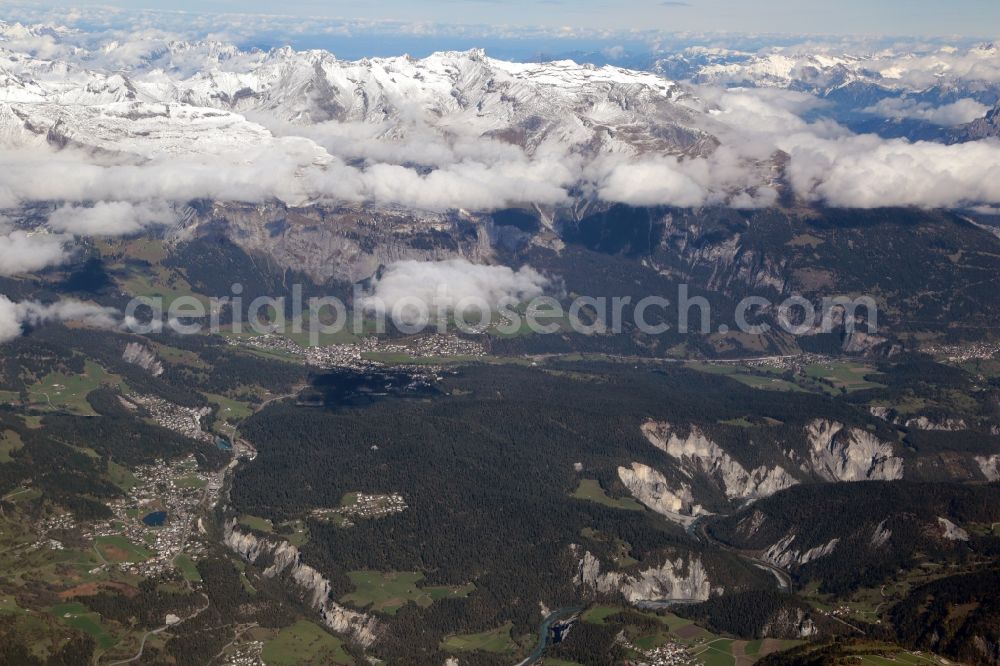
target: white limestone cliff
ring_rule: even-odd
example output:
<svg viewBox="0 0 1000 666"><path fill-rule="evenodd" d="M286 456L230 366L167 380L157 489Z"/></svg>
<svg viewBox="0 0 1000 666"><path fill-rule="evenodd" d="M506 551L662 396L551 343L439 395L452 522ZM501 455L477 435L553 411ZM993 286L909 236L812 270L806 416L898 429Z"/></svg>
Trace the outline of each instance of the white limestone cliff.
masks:
<svg viewBox="0 0 1000 666"><path fill-rule="evenodd" d="M812 619L802 608L782 608L763 626L761 631L763 636L783 636L792 635L803 639L811 637L819 633L818 629Z"/></svg>
<svg viewBox="0 0 1000 666"><path fill-rule="evenodd" d="M835 538L823 545L804 550L792 547L797 537L793 534L789 534L766 549L762 556L763 560L782 568L786 568L791 565L804 565L814 560L830 555L836 548L841 539Z"/></svg>
<svg viewBox="0 0 1000 666"><path fill-rule="evenodd" d="M684 525L690 524L697 516L707 513L701 506L695 503L689 485L682 483L674 489L670 488L664 475L649 466L634 461L630 467L618 467L618 477L637 501L674 522Z"/></svg>
<svg viewBox="0 0 1000 666"><path fill-rule="evenodd" d="M824 419L816 419L804 428L810 448L808 462L802 464L803 471L811 472L828 481L897 480L903 477L903 459L893 455L893 445L881 441L871 433L858 428L847 428L841 423Z"/></svg>
<svg viewBox="0 0 1000 666"><path fill-rule="evenodd" d="M579 587L588 587L601 594L621 593L630 603L654 600L701 601L706 600L713 594L721 594L723 589L719 587L714 588L700 559L692 558L686 561L680 557L672 561L668 559L661 566L646 569L636 573L612 572L601 573L601 562L587 550L580 560L574 584Z"/></svg>
<svg viewBox="0 0 1000 666"><path fill-rule="evenodd" d="M691 426L687 437L679 436L672 425L666 422L647 421L642 427L642 431L647 440L656 447L681 462L682 468L690 472L700 472L718 480L727 497L734 499L745 499L766 497L798 483L784 468L761 466L749 471L711 440L697 426Z"/></svg>
<svg viewBox="0 0 1000 666"><path fill-rule="evenodd" d="M237 522L234 518L225 525L225 544L252 564L263 556L270 556L271 564L264 570L263 575L270 578L285 574L307 594L310 605L319 612L325 625L336 633L349 636L362 646L368 647L376 641L382 629L377 619L366 614L351 610L336 603L331 597L330 583L314 568L301 562L298 549L286 541L275 542L259 538L252 534L242 532L237 529Z"/></svg>
<svg viewBox="0 0 1000 666"><path fill-rule="evenodd" d="M986 480L991 482L1000 481L1000 454L994 454L989 456L977 456L974 458Z"/></svg>
<svg viewBox="0 0 1000 666"><path fill-rule="evenodd" d="M935 420L923 415L918 417L909 419L905 422L905 427L923 430L948 431L955 431L966 430L968 427L964 419L958 418L950 418Z"/></svg>
<svg viewBox="0 0 1000 666"><path fill-rule="evenodd" d="M126 347L121 358L127 362L138 366L145 370L154 376L159 376L163 374L164 370L163 365L153 352L139 342L131 342Z"/></svg>
<svg viewBox="0 0 1000 666"><path fill-rule="evenodd" d="M946 539L952 541L969 541L969 535L967 531L961 528L951 521L943 517L938 517L937 521L942 530L942 536Z"/></svg>
<svg viewBox="0 0 1000 666"><path fill-rule="evenodd" d="M892 531L885 527L885 519L879 523L873 531L869 544L873 549L878 548L888 542L892 535Z"/></svg>

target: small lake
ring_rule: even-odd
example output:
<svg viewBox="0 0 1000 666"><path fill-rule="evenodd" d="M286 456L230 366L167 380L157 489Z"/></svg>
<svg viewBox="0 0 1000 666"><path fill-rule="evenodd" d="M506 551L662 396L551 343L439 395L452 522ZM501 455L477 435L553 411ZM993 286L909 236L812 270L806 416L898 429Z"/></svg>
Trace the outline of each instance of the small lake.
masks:
<svg viewBox="0 0 1000 666"><path fill-rule="evenodd" d="M159 527L165 524L167 517L167 513L163 511L158 511L147 514L141 521L146 525L152 527Z"/></svg>

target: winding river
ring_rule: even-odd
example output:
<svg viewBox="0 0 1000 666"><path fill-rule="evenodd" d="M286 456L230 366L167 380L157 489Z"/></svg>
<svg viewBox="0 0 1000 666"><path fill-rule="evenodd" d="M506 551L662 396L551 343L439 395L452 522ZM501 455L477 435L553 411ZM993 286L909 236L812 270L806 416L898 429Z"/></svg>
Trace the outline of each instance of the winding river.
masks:
<svg viewBox="0 0 1000 666"><path fill-rule="evenodd" d="M539 641L534 651L526 658L517 664L517 666L529 666L536 663L540 659L550 643L552 626L557 623L570 618L575 615L583 611L583 608L575 607L567 607L558 609L549 614L542 622L539 627Z"/></svg>

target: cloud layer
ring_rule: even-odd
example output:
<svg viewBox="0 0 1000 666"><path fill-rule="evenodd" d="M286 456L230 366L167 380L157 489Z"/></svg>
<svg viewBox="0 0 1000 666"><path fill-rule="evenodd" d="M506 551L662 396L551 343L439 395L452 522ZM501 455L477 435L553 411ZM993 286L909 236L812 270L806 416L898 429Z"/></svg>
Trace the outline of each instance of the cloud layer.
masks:
<svg viewBox="0 0 1000 666"><path fill-rule="evenodd" d="M35 301L12 302L7 296L0 294L0 343L8 342L22 334L24 326L37 326L51 322L78 322L88 326L102 328L113 328L119 324L119 313L114 309L74 300L64 300L49 304L45 304Z"/></svg>
<svg viewBox="0 0 1000 666"><path fill-rule="evenodd" d="M935 106L927 102L920 102L907 98L886 98L863 111L897 120L904 119L922 120L935 125L950 127L968 123L982 117L988 112L990 107L973 99L967 98L939 106Z"/></svg>
<svg viewBox="0 0 1000 666"><path fill-rule="evenodd" d="M168 207L160 202L143 202L136 204L124 201L99 201L91 206L64 205L53 212L48 219L49 227L55 231L66 232L81 236L113 236L133 234L151 226L168 225L177 221L177 215Z"/></svg>
<svg viewBox="0 0 1000 666"><path fill-rule="evenodd" d="M484 305L494 310L505 298L519 302L528 301L543 294L550 281L531 267L526 266L516 270L506 266L490 266L474 264L462 259L437 262L403 261L391 264L373 284L371 296L362 302L363 308L391 313L397 308L406 319L407 312L422 304L429 313L477 309Z"/></svg>
<svg viewBox="0 0 1000 666"><path fill-rule="evenodd" d="M66 246L68 238L62 235L40 234L14 229L4 218L0 216L0 275L8 276L32 272L63 263L69 256Z"/></svg>

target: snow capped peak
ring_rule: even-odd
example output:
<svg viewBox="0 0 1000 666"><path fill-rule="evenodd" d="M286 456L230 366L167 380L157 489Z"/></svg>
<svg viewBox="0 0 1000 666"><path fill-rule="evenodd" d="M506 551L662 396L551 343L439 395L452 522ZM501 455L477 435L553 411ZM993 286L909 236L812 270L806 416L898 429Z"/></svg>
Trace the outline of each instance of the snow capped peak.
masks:
<svg viewBox="0 0 1000 666"><path fill-rule="evenodd" d="M93 167L77 181L66 181L61 200L94 200L97 178L119 199L123 172L130 174L128 195L183 201L188 199L376 202L435 210L464 208L472 211L525 203L552 206L600 201L645 205L771 205L784 187L809 200L871 205L893 198L869 183L855 184L854 160L893 160L896 152L919 154L930 148L895 144L873 152L877 140L860 136L834 141L830 128L805 116L822 106L807 93L824 96L838 91L854 111L904 118L967 118L997 103L984 85L982 101L948 98L940 110L929 99L880 101L920 82L1000 80L1000 65L985 51L924 50L918 55L850 55L837 48L785 48L757 54L719 49L691 49L662 60L652 72L564 60L526 63L494 59L481 49L347 61L323 50L243 49L216 40L182 41L154 31L115 37L2 24L0 45L0 140L3 148L48 145L59 156L31 163L42 174L55 161L70 174L83 162ZM934 206L943 202L994 201L974 173L964 194L941 194L921 184L911 190ZM0 204L36 199L43 190L24 169L18 187L0 191ZM691 78L697 83L790 89L791 93L742 91L675 83ZM827 188L832 152L839 181ZM139 176L138 171L170 174L157 180Z"/></svg>
<svg viewBox="0 0 1000 666"><path fill-rule="evenodd" d="M43 25L25 25L19 22L9 23L0 20L0 42L9 41L22 41L42 38L47 37L55 39L66 35L72 32L70 29L61 26Z"/></svg>
<svg viewBox="0 0 1000 666"><path fill-rule="evenodd" d="M841 53L832 49L776 48L764 53L745 57L734 55L705 59L689 74L696 82L708 84L787 88L799 89L822 95L855 83L881 86L900 92L918 92L935 85L962 86L973 92L1000 85L1000 51L991 43L963 49L946 45L917 52L901 52L889 49L860 54ZM667 58L656 64L659 70L668 72L677 61Z"/></svg>
<svg viewBox="0 0 1000 666"><path fill-rule="evenodd" d="M4 40L23 39L29 37L37 36L36 32L28 27L18 22L11 24L0 22L0 35Z"/></svg>
<svg viewBox="0 0 1000 666"><path fill-rule="evenodd" d="M273 196L294 205L324 197L353 201L375 200L439 209L460 200L463 208L480 209L516 201L561 204L589 161L609 158L608 166L594 171L596 179L624 160L652 154L658 158L706 155L717 145L695 98L675 83L657 74L563 60L546 63L513 63L489 57L483 49L436 52L424 58L404 56L345 61L324 50L244 50L218 42L167 41L156 35L128 41L104 40L90 50L74 51L55 43L59 57L49 58L0 43L0 103L0 139L5 147L48 145L65 152L68 163L97 159L105 164L145 165L153 173L162 167L172 178L149 183L138 180L129 194L145 191L171 200L179 192L212 192L221 199L258 200ZM420 185L425 175L444 184L435 188Z"/></svg>

